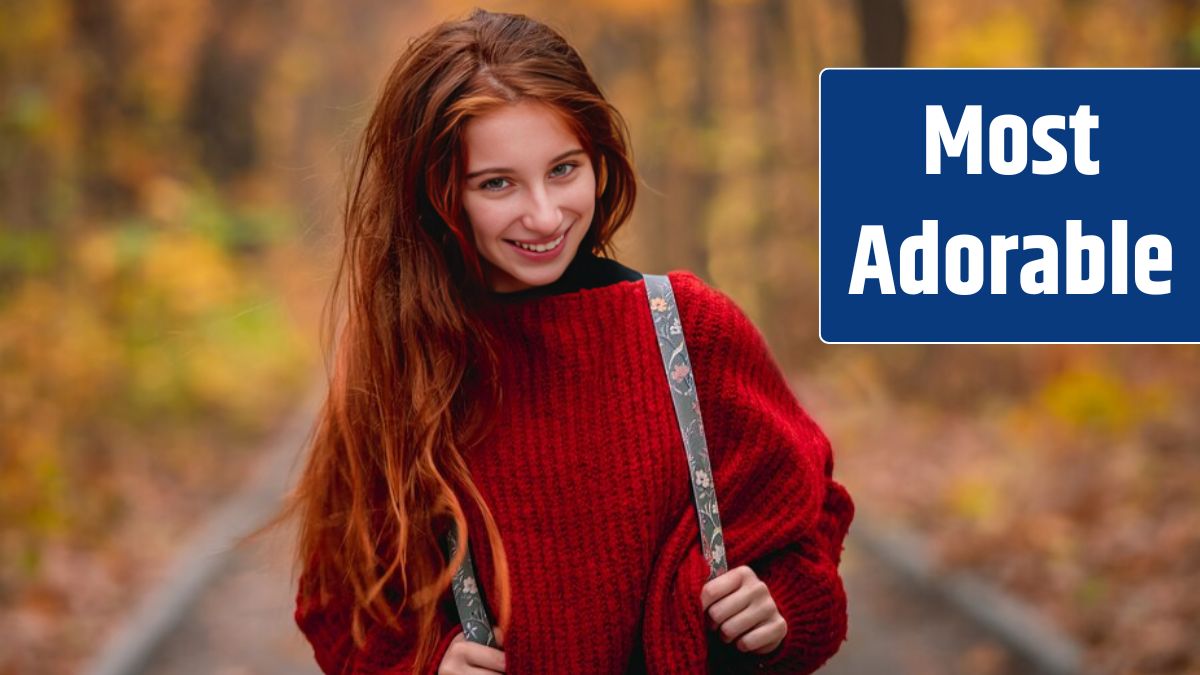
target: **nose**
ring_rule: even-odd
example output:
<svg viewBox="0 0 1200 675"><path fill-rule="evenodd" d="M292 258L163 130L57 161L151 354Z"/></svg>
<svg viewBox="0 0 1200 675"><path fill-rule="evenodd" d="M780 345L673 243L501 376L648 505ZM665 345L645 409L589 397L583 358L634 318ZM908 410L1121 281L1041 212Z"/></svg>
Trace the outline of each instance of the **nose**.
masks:
<svg viewBox="0 0 1200 675"><path fill-rule="evenodd" d="M528 231L539 236L552 236L558 231L561 223L561 217L560 210L544 185L535 185L529 192L530 198L529 207L523 219L523 224Z"/></svg>

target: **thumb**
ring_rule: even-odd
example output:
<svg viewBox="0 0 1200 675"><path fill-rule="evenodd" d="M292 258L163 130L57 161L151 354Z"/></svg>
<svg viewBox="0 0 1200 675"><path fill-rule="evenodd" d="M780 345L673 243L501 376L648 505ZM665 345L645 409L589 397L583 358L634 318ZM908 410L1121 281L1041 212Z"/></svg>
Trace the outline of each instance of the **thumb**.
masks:
<svg viewBox="0 0 1200 675"><path fill-rule="evenodd" d="M499 646L503 646L503 630L498 626L494 628L494 633L497 645Z"/></svg>

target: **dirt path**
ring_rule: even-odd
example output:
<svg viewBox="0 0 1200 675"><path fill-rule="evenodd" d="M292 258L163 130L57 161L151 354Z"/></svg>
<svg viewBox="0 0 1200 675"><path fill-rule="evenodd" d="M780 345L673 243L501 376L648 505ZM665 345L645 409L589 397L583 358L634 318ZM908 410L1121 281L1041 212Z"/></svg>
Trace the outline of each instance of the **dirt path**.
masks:
<svg viewBox="0 0 1200 675"><path fill-rule="evenodd" d="M825 675L872 675L882 673L906 675L1019 675L1038 672L1033 666L1016 658L1001 644L941 602L911 589L894 573L850 541L844 554L841 569L847 590L850 613L849 637L839 652L820 672Z"/></svg>
<svg viewBox="0 0 1200 675"><path fill-rule="evenodd" d="M167 675L320 675L309 646L292 620L293 603L286 552L277 540L266 540L264 544L233 554L229 562L199 601L162 645L144 673Z"/></svg>
<svg viewBox="0 0 1200 675"><path fill-rule="evenodd" d="M293 600L289 586L286 554L276 539L235 554L213 584L163 645L145 673L156 675L319 675L308 645L292 621ZM945 606L907 589L892 573L852 544L847 550L842 565L851 605L851 635L840 651L821 672L830 675L888 674L939 675L1003 675L1034 672L1027 664L1019 663L1001 646Z"/></svg>
<svg viewBox="0 0 1200 675"><path fill-rule="evenodd" d="M232 552L173 630L158 646L143 673L158 675L319 675L310 647L291 618L294 605L285 532ZM821 672L830 675L942 675L1002 675L1037 672L1030 664L1019 661L996 640L966 620L961 613L917 590L857 544L853 526L841 567L850 602L850 638ZM311 411L296 415L297 422L281 432L280 441L263 463L259 478L251 484L250 498L233 513L239 523L254 522L271 511L286 482L293 454Z"/></svg>

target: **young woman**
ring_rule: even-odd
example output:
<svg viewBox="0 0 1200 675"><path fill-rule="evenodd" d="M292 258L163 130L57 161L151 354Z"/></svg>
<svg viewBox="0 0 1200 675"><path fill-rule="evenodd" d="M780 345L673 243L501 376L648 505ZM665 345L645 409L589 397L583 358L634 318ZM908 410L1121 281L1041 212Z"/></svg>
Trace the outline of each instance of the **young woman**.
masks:
<svg viewBox="0 0 1200 675"><path fill-rule="evenodd" d="M327 673L694 673L760 669L810 673L830 657L846 636L846 602L837 566L854 505L833 479L829 441L796 401L756 328L729 298L684 270L669 273L688 346L712 464L711 475L690 475L655 338L643 275L607 257L614 234L630 216L636 189L624 121L601 93L575 50L550 28L523 16L476 11L469 18L436 26L411 43L389 76L362 139L357 176L347 195L344 253L332 297L346 300L329 392L316 426L310 456L285 513L299 515L297 621ZM448 585L468 545L474 558L477 585L498 628L499 649L464 640ZM709 581L691 491L691 479L716 485L730 571ZM459 533L460 555L450 559L441 543L450 527Z"/></svg>

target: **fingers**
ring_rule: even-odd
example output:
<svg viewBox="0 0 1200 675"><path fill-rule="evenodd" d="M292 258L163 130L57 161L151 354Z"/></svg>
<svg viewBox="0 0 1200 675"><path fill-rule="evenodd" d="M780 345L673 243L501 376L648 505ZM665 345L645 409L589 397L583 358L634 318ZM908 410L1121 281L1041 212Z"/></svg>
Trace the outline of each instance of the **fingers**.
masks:
<svg viewBox="0 0 1200 675"><path fill-rule="evenodd" d="M762 625L751 630L737 640L736 647L743 652L752 652L760 654L767 654L777 648L787 634L787 622L781 617L770 619Z"/></svg>
<svg viewBox="0 0 1200 675"><path fill-rule="evenodd" d="M747 566L739 566L705 583L701 591L701 605L707 611L710 605L733 592L752 578L757 578L753 571Z"/></svg>
<svg viewBox="0 0 1200 675"><path fill-rule="evenodd" d="M752 608L756 614L761 613L763 606L775 607L766 584L746 565L730 571L730 572L709 582L713 584L728 577L738 584L727 595L706 606L707 613L714 625L718 626L740 613ZM719 585L714 593L721 592L724 587Z"/></svg>
<svg viewBox="0 0 1200 675"><path fill-rule="evenodd" d="M759 604L751 604L745 609L719 624L717 629L722 640L727 643L731 642L755 628L768 622L776 613L774 607L766 606Z"/></svg>
<svg viewBox="0 0 1200 675"><path fill-rule="evenodd" d="M472 642L466 640L464 635L460 634L453 638L447 650L439 671L443 675L458 675L463 674L476 675L498 673L504 673L506 668L505 654L501 650Z"/></svg>
<svg viewBox="0 0 1200 675"><path fill-rule="evenodd" d="M743 611L751 605L755 599L752 588L744 588L736 591L715 602L708 608L707 612L713 627L719 626L730 618Z"/></svg>
<svg viewBox="0 0 1200 675"><path fill-rule="evenodd" d="M474 643L468 643L463 648L463 654L467 665L477 667L492 672L504 672L506 666L504 653L497 649Z"/></svg>
<svg viewBox="0 0 1200 675"><path fill-rule="evenodd" d="M780 644L787 630L786 622L780 614L767 586L748 566L741 566L707 583L702 590L702 603L713 627L718 631L722 640L727 643L736 641L738 650L745 652L768 653Z"/></svg>
<svg viewBox="0 0 1200 675"><path fill-rule="evenodd" d="M497 673L503 673L503 670L495 670L470 666L469 666L464 670L462 671L464 675L493 675Z"/></svg>

